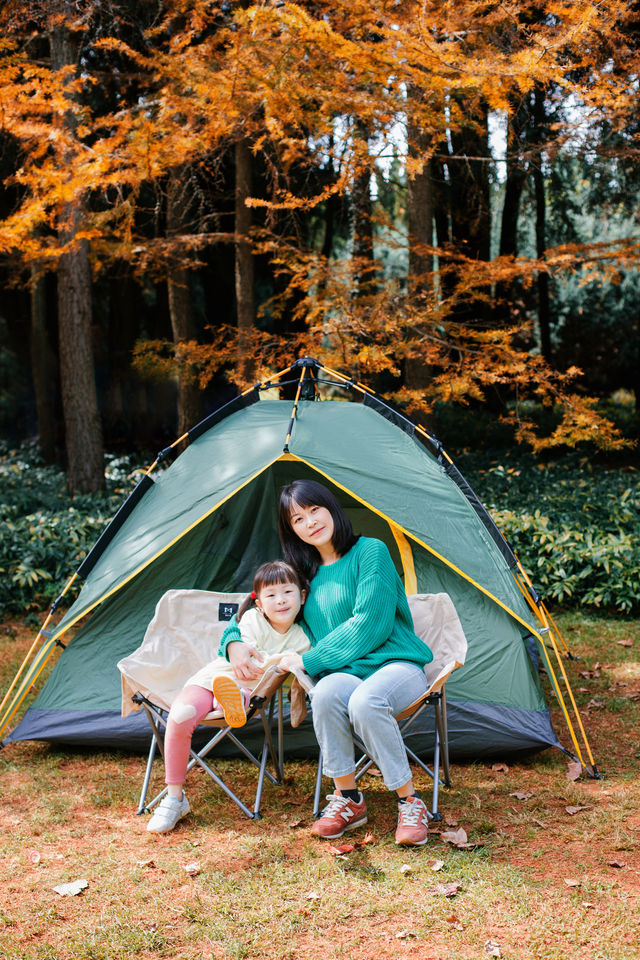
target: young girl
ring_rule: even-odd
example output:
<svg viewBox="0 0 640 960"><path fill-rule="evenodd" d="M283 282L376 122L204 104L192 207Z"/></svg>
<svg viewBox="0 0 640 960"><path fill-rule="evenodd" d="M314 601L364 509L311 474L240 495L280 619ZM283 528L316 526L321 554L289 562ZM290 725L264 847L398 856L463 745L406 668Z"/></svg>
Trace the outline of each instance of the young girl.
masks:
<svg viewBox="0 0 640 960"><path fill-rule="evenodd" d="M310 642L298 621L301 617L301 609L307 594L307 584L290 565L281 560L262 564L255 574L252 592L241 605L237 617L241 640L248 650L251 661L250 670L236 671L224 656L219 656L191 677L172 705L168 718L165 739L165 760L167 795L160 803L147 827L150 832L161 833L170 831L191 810L183 789L193 732L202 719L212 710L222 707L227 723L235 728L245 723L250 694L267 667L277 664L284 656L309 650Z"/></svg>

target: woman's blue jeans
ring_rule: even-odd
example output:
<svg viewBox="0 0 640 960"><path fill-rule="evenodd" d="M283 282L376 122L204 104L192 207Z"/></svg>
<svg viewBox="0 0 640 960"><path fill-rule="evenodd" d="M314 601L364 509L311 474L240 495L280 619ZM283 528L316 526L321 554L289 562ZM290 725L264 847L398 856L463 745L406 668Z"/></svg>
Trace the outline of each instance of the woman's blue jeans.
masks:
<svg viewBox="0 0 640 960"><path fill-rule="evenodd" d="M426 692L427 682L424 671L418 665L404 661L393 661L380 668L366 680L344 673L337 672L326 676L318 681L312 693L312 708L315 733L322 752L324 774L333 778L347 776L355 771L355 748L352 737L352 729L365 746L368 753L379 768L388 789L395 790L407 783L412 776L405 748L395 716Z"/></svg>

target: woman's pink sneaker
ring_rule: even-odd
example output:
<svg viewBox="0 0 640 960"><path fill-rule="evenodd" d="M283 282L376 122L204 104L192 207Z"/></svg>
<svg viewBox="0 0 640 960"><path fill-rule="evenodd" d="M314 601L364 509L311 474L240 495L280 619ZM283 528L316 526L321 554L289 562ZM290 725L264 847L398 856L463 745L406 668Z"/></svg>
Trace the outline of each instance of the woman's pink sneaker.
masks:
<svg viewBox="0 0 640 960"><path fill-rule="evenodd" d="M428 814L426 806L420 798L412 797L398 804L398 821L395 838L396 844L420 846L426 843L428 839Z"/></svg>
<svg viewBox="0 0 640 960"><path fill-rule="evenodd" d="M314 824L311 831L313 835L326 839L334 839L342 836L345 832L356 828L367 823L367 812L364 797L360 792L361 799L359 803L338 793L334 793L325 797L329 802L322 815Z"/></svg>

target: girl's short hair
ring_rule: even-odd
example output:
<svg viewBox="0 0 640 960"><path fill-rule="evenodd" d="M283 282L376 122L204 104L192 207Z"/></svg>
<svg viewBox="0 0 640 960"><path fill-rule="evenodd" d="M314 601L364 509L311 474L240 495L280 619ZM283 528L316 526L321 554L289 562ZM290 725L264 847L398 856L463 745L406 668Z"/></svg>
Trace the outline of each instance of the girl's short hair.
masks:
<svg viewBox="0 0 640 960"><path fill-rule="evenodd" d="M279 533L285 559L310 581L320 565L320 554L313 545L304 543L294 531L291 522L291 511L294 506L306 507L319 506L328 509L332 517L334 525L332 545L338 555L343 556L359 539L354 533L350 520L332 492L322 484L313 480L299 479L282 488L279 503Z"/></svg>
<svg viewBox="0 0 640 960"><path fill-rule="evenodd" d="M277 560L264 563L256 571L253 582L253 593L246 597L239 608L236 618L238 624L249 608L253 606L261 591L267 587L282 584L295 583L301 591L308 591L308 582L292 565L282 560ZM302 606L296 617L296 621L302 619Z"/></svg>

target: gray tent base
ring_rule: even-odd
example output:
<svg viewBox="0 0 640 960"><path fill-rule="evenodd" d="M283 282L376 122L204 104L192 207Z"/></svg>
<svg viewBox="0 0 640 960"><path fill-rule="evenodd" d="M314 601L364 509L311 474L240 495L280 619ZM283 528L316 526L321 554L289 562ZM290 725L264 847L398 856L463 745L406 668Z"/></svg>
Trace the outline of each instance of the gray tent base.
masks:
<svg viewBox="0 0 640 960"><path fill-rule="evenodd" d="M555 734L547 711L532 711L488 704L447 701L450 757L454 760L500 759L520 757L554 746L563 749ZM147 753L150 743L149 725L143 713L133 714L123 720L117 711L103 710L97 711L49 710L30 708L19 725L4 742L31 740L45 740L54 744L105 750L125 750L137 753ZM290 758L308 759L317 756L318 748L309 716L302 725L294 730L285 725L285 753ZM407 742L418 755L430 756L433 751L433 718L426 711L415 726ZM246 742L250 750L261 747L261 724L257 721L248 724ZM193 741L199 746L211 736L208 728L200 728ZM225 748L217 756L234 756L233 749ZM285 708L285 724L288 719L288 708Z"/></svg>

